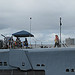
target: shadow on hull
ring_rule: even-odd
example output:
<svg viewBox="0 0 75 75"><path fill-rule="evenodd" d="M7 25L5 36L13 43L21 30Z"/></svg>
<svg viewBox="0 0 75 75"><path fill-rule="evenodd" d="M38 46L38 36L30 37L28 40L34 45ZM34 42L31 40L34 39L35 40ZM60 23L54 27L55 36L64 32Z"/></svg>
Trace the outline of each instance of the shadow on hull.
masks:
<svg viewBox="0 0 75 75"><path fill-rule="evenodd" d="M26 71L16 70L0 70L0 75L45 75L45 71L43 70L30 70Z"/></svg>

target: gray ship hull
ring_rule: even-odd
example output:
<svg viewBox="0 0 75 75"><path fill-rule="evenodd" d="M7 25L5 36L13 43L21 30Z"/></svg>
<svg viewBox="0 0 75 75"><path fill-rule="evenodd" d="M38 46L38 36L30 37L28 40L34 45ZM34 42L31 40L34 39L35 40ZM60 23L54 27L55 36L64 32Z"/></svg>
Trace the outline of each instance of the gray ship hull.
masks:
<svg viewBox="0 0 75 75"><path fill-rule="evenodd" d="M75 75L75 48L52 48L54 49L50 48L44 48L40 49L12 49L6 50L8 49L2 50L0 50L0 75Z"/></svg>

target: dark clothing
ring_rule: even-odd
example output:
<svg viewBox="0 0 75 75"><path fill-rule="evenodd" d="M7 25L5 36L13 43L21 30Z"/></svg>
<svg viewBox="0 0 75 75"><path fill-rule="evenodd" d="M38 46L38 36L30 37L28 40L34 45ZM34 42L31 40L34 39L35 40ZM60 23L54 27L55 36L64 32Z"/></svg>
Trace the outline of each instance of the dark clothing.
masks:
<svg viewBox="0 0 75 75"><path fill-rule="evenodd" d="M54 47L57 47L55 46L59 47L59 42L57 43L56 41Z"/></svg>
<svg viewBox="0 0 75 75"><path fill-rule="evenodd" d="M28 47L28 41L24 41L24 46Z"/></svg>
<svg viewBox="0 0 75 75"><path fill-rule="evenodd" d="M27 38L25 38L24 45L24 46L28 47L28 43Z"/></svg>

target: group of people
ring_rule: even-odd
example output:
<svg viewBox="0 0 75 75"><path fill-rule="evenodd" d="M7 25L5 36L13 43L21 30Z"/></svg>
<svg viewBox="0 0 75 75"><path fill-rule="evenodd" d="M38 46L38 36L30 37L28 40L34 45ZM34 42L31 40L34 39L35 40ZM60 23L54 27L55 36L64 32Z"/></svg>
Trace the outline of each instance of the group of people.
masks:
<svg viewBox="0 0 75 75"><path fill-rule="evenodd" d="M6 44L6 48L25 48L23 47L28 48L28 42L26 37L25 40L26 41L21 42L20 38L18 37L17 37L15 42L13 39L13 37L11 37ZM60 47L59 39L58 35L55 35L55 39L54 42L55 40L54 49L56 47Z"/></svg>
<svg viewBox="0 0 75 75"><path fill-rule="evenodd" d="M6 48L20 48L24 47L28 48L28 42L26 37L25 40L26 41L21 42L20 38L18 37L17 37L15 42L13 39L13 37L11 37L8 41L7 45L6 43Z"/></svg>

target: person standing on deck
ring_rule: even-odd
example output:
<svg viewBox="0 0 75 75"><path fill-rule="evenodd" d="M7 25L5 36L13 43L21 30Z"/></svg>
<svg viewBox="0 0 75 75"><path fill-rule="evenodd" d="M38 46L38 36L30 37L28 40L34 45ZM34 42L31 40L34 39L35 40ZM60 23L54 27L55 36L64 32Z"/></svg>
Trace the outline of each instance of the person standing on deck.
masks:
<svg viewBox="0 0 75 75"><path fill-rule="evenodd" d="M27 49L28 47L28 43L27 38L25 38L24 45Z"/></svg>
<svg viewBox="0 0 75 75"><path fill-rule="evenodd" d="M59 47L59 39L58 35L55 35L55 43L54 47L57 47L55 46Z"/></svg>

